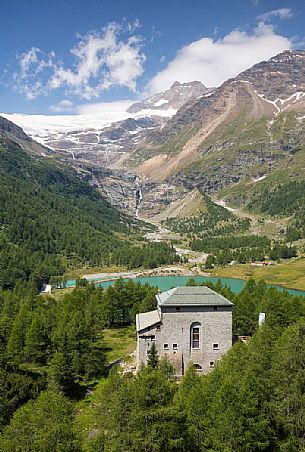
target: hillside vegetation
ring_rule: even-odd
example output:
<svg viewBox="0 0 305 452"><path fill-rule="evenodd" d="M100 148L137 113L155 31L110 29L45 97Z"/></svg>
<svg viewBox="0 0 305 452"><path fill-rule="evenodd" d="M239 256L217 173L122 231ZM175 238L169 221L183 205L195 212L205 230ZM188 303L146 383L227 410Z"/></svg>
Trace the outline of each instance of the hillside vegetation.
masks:
<svg viewBox="0 0 305 452"><path fill-rule="evenodd" d="M198 238L215 236L241 232L249 230L250 225L250 220L246 218L244 219L240 219L227 209L214 203L202 190L197 189L198 194L196 198L200 198L200 204L198 199L195 200L196 209L192 214L190 210L190 206L186 206L181 215L169 217L165 220L161 221L161 223L173 231L190 236L195 236Z"/></svg>
<svg viewBox="0 0 305 452"><path fill-rule="evenodd" d="M298 452L304 449L304 403L302 366L305 347L304 339L305 319L304 300L269 288L262 282L256 283L251 279L240 294L235 294L218 284L210 286L233 302L233 335L253 336L245 345L238 341L210 374L198 377L193 367L189 367L181 383L177 385L173 377L173 370L168 361L150 353L147 366L142 368L136 375L129 373L122 375L114 369L94 386L90 378L97 379L105 370L105 348L100 327L121 322L126 313L132 317L125 317L126 322L132 321L134 313L154 308L154 289L130 282L105 290L91 286L76 289L59 302L49 299L47 303L40 297L23 299L20 295L2 292L1 329L1 359L5 364L0 373L2 397L0 449L5 452L21 449L43 451L48 443L49 450L82 451L164 451L181 452L189 450L231 452L284 450ZM257 318L260 312L266 312L266 323L259 330ZM85 397L85 388L92 387ZM17 367L22 363L23 370Z"/></svg>
<svg viewBox="0 0 305 452"><path fill-rule="evenodd" d="M67 267L118 264L154 267L163 263L172 262L176 259L174 250L166 244L143 244L141 233L143 224L121 213L102 197L97 190L78 178L72 170L46 157L31 156L15 142L4 136L0 143L0 241L1 245L0 258L1 270L0 287L13 288L18 281L30 281L33 287L40 287L43 282L47 282L50 277L62 274Z"/></svg>
<svg viewBox="0 0 305 452"><path fill-rule="evenodd" d="M290 217L286 232L286 240L290 242L305 238L305 180L296 180L280 184L272 190L265 190L248 204L248 209L257 210L262 213L277 217L286 216Z"/></svg>

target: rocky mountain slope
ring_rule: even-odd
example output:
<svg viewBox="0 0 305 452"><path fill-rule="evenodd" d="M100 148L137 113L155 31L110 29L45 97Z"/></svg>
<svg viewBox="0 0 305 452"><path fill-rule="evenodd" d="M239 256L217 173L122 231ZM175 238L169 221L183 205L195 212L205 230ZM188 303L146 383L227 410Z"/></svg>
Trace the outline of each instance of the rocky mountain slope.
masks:
<svg viewBox="0 0 305 452"><path fill-rule="evenodd" d="M19 125L34 139L57 152L73 159L82 159L102 167L115 165L119 161L124 161L131 151L138 147L147 140L152 130L160 130L171 116L176 113L179 108L191 99L195 99L211 91L199 82L181 83L175 82L169 90L151 97L144 101L133 104L125 111L115 111L92 115L52 116L4 115L5 117Z"/></svg>
<svg viewBox="0 0 305 452"><path fill-rule="evenodd" d="M167 123L160 132L151 134L149 147L142 147L133 153L129 161L129 166L156 181L168 180L172 183L185 185L189 190L198 185L208 192L214 192L233 183L237 183L246 177L259 178L273 171L281 161L289 161L296 152L305 145L304 119L305 115L305 51L286 51L267 61L259 63L235 78L227 81L208 96L204 96L183 106Z"/></svg>

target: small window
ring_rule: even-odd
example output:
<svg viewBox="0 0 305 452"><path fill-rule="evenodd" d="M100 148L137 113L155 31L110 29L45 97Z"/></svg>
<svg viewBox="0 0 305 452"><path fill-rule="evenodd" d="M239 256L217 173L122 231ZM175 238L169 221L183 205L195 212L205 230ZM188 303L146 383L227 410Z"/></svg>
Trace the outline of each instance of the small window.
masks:
<svg viewBox="0 0 305 452"><path fill-rule="evenodd" d="M194 327L192 330L192 348L199 348L199 327Z"/></svg>
<svg viewBox="0 0 305 452"><path fill-rule="evenodd" d="M215 367L215 363L212 361L211 361L209 366L210 368L214 368Z"/></svg>
<svg viewBox="0 0 305 452"><path fill-rule="evenodd" d="M213 350L219 350L219 344L218 343L214 343L213 346Z"/></svg>
<svg viewBox="0 0 305 452"><path fill-rule="evenodd" d="M161 331L161 326L159 325L156 326L156 331Z"/></svg>
<svg viewBox="0 0 305 452"><path fill-rule="evenodd" d="M176 344L173 344L173 349L176 350L178 349L178 344L174 343Z"/></svg>
<svg viewBox="0 0 305 452"><path fill-rule="evenodd" d="M164 344L163 346L164 350L168 350L169 349L169 345L168 344Z"/></svg>
<svg viewBox="0 0 305 452"><path fill-rule="evenodd" d="M155 341L156 340L156 336L154 335L151 336L151 341Z"/></svg>
<svg viewBox="0 0 305 452"><path fill-rule="evenodd" d="M176 307L176 311L180 311L180 307Z"/></svg>
<svg viewBox="0 0 305 452"><path fill-rule="evenodd" d="M215 311L217 311L217 306L214 306L213 309Z"/></svg>

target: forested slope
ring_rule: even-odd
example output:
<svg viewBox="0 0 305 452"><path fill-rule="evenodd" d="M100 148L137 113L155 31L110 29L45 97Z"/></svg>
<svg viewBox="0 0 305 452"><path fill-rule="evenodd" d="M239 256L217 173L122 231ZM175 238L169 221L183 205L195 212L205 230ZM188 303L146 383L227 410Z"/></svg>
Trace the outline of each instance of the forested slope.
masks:
<svg viewBox="0 0 305 452"><path fill-rule="evenodd" d="M264 214L268 214L275 217L291 217L286 231L286 241L294 241L305 237L305 216L304 212L305 206L305 180L294 180L289 182L280 183L272 189L265 190L258 195L254 197L252 201L248 204L248 208Z"/></svg>
<svg viewBox="0 0 305 452"><path fill-rule="evenodd" d="M166 244L148 244L140 246L142 239L140 230L143 224L121 213L100 195L98 191L84 181L80 180L72 170L59 164L56 160L40 156L31 156L16 143L6 136L1 136L0 141L0 239L1 247L0 262L1 268L0 287L12 288L18 280L30 281L34 287L38 287L52 275L62 274L67 267L83 265L107 265L112 262L127 265L132 262L135 266L156 266L162 263L172 262L176 259L174 250Z"/></svg>
<svg viewBox="0 0 305 452"><path fill-rule="evenodd" d="M91 394L87 395L80 404L75 401L75 390L88 387L90 378L99 378L104 372L104 349L100 327L131 321L136 312L154 308L156 289L130 282L125 284L120 281L106 290L92 286L76 289L58 302L50 298L46 303L42 297L23 298L9 293L2 294L0 331L2 360L6 364L0 375L1 388L0 447L4 452L23 450L28 451L62 450L66 451L157 452L217 451L221 452L280 451L298 452L304 449L304 410L305 308L304 299L267 287L263 282L250 281L239 295L217 283L213 288L234 302L232 335L248 335L253 337L245 344L238 341L210 374L199 377L191 366L179 385L175 382L170 364L153 353L149 354L148 365L135 374L122 375L113 370L107 378L102 378ZM30 367L36 364L42 373L42 377L10 367L18 364ZM266 321L262 328L257 327L259 312L266 312Z"/></svg>
<svg viewBox="0 0 305 452"><path fill-rule="evenodd" d="M12 287L18 278L26 280L31 277L35 284L39 283L38 279L45 280L52 274L57 274L62 272L67 263L75 264L87 262L91 264L106 264L109 260L111 251L119 245L119 238L115 233L130 233L129 219L121 214L99 195L97 191L78 179L69 169L60 167L48 159L31 157L15 142L3 136L0 143L0 211L1 233L1 277L0 286Z"/></svg>

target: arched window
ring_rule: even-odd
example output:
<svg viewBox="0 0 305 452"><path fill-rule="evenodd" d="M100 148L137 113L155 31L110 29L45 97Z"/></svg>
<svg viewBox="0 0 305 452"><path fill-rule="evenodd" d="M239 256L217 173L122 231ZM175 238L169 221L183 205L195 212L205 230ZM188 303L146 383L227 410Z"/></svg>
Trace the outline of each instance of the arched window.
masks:
<svg viewBox="0 0 305 452"><path fill-rule="evenodd" d="M197 370L202 370L202 366L199 364L194 364L194 368Z"/></svg>
<svg viewBox="0 0 305 452"><path fill-rule="evenodd" d="M196 322L191 325L191 347L192 349L196 349L200 348L200 336L201 324L198 322Z"/></svg>

